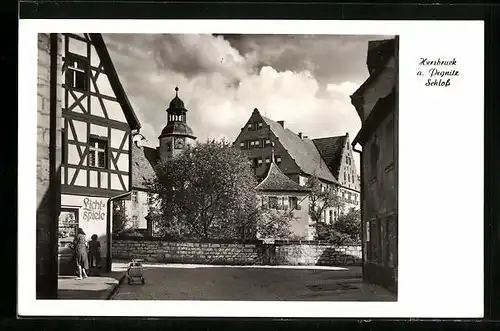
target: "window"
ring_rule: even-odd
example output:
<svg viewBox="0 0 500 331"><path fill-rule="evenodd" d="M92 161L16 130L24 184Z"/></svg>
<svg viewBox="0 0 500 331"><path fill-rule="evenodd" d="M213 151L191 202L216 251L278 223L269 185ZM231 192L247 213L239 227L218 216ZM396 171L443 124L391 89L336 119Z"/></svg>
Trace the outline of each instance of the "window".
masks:
<svg viewBox="0 0 500 331"><path fill-rule="evenodd" d="M263 195L261 202L262 202L262 206L264 209L268 207L268 197L264 196Z"/></svg>
<svg viewBox="0 0 500 331"><path fill-rule="evenodd" d="M270 159L268 156L265 161L267 165L268 164L269 164L271 160Z"/></svg>
<svg viewBox="0 0 500 331"><path fill-rule="evenodd" d="M351 182L351 177L349 173L347 177L348 177L348 182Z"/></svg>
<svg viewBox="0 0 500 331"><path fill-rule="evenodd" d="M241 142L240 144L240 148L245 148L245 142Z"/></svg>
<svg viewBox="0 0 500 331"><path fill-rule="evenodd" d="M263 161L261 160L263 159L258 158L260 159L257 159L258 166L261 166Z"/></svg>
<svg viewBox="0 0 500 331"><path fill-rule="evenodd" d="M376 177L377 169L377 164L379 156L379 147L375 137L375 140L371 143L370 148L370 175L372 178Z"/></svg>
<svg viewBox="0 0 500 331"><path fill-rule="evenodd" d="M88 70L88 61L86 58L73 54L69 54L67 60L67 64L66 79L65 84L74 88L82 90L88 90L89 83Z"/></svg>
<svg viewBox="0 0 500 331"><path fill-rule="evenodd" d="M133 202L137 202L137 200L138 202L137 191L133 191L132 190L131 199Z"/></svg>
<svg viewBox="0 0 500 331"><path fill-rule="evenodd" d="M102 138L90 137L89 142L90 143L89 150L89 166L101 168L107 168L107 140Z"/></svg>
<svg viewBox="0 0 500 331"><path fill-rule="evenodd" d="M270 196L269 199L269 208L274 209L278 209L279 205L278 204L278 197L272 196Z"/></svg>
<svg viewBox="0 0 500 331"><path fill-rule="evenodd" d="M329 222L332 223L333 221L333 210L330 209L329 212Z"/></svg>
<svg viewBox="0 0 500 331"><path fill-rule="evenodd" d="M259 159L258 158L254 158L253 160L252 158L252 162L253 168L257 168L259 166L259 162L258 164Z"/></svg>
<svg viewBox="0 0 500 331"><path fill-rule="evenodd" d="M260 145L260 141L258 140L255 141L255 146L259 146Z"/></svg>
<svg viewBox="0 0 500 331"><path fill-rule="evenodd" d="M251 141L250 144L250 146L254 146L254 141Z"/></svg>
<svg viewBox="0 0 500 331"><path fill-rule="evenodd" d="M263 123L261 122L258 123L258 127L260 130L263 126Z"/></svg>
<svg viewBox="0 0 500 331"><path fill-rule="evenodd" d="M289 197L289 203L290 209L294 210L295 209L299 209L297 208L298 206L298 198L296 197Z"/></svg>
<svg viewBox="0 0 500 331"><path fill-rule="evenodd" d="M271 144L271 143L270 139L266 139L265 144L266 146L270 146Z"/></svg>
<svg viewBox="0 0 500 331"><path fill-rule="evenodd" d="M344 183L347 179L346 178L346 173L344 171Z"/></svg>
<svg viewBox="0 0 500 331"><path fill-rule="evenodd" d="M252 123L249 123L247 126L250 131L252 128Z"/></svg>
<svg viewBox="0 0 500 331"><path fill-rule="evenodd" d="M135 214L132 218L133 223L133 227L136 228L138 228L139 224L138 223L138 218Z"/></svg>
<svg viewBox="0 0 500 331"><path fill-rule="evenodd" d="M276 158L276 162L277 164L281 163L281 157L279 156L277 157Z"/></svg>

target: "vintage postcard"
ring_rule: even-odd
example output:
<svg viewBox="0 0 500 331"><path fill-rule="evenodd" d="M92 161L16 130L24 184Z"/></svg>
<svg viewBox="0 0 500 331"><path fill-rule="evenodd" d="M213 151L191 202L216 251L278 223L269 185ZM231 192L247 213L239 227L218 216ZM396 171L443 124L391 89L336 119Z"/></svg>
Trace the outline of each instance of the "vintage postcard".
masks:
<svg viewBox="0 0 500 331"><path fill-rule="evenodd" d="M483 317L483 183L469 179L483 174L483 23L478 21L190 21L20 20L20 75L19 218L19 315L98 316L385 317Z"/></svg>

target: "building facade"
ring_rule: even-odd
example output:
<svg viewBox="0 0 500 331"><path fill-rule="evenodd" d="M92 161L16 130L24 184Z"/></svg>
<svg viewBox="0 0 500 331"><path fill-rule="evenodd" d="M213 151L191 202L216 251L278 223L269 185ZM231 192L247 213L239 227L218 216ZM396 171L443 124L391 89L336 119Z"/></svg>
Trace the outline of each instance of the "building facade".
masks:
<svg viewBox="0 0 500 331"><path fill-rule="evenodd" d="M351 97L352 102L362 122L362 127L353 142L353 147L358 144L362 147L361 156L361 199L363 258L363 277L365 281L382 285L394 292L397 292L398 267L398 113L398 37L394 39L370 42L368 46L367 65L370 76Z"/></svg>
<svg viewBox="0 0 500 331"><path fill-rule="evenodd" d="M294 219L290 224L291 238L310 240L314 237L314 228L308 214L309 200L309 190L295 182L285 175L280 169L273 159L276 159L271 157L271 162L268 167L265 177L256 187L257 193L257 202L260 208L282 216L286 213L292 213ZM266 238L257 233L258 239L289 239L287 238ZM265 212L266 221L271 221Z"/></svg>
<svg viewBox="0 0 500 331"><path fill-rule="evenodd" d="M58 231L59 268L61 273L67 267L72 251L68 244L72 242L77 228L82 228L89 238L95 234L101 243L103 265L107 263L109 238L111 229L108 208L109 198L125 195L131 190L131 152L133 136L139 132L140 125L123 88L101 34L76 34L64 33L58 39L62 59L55 78L49 83L57 85L57 80L62 82L57 88L58 97L61 101L62 117L61 127L60 208ZM69 265L68 272L73 272L74 268Z"/></svg>
<svg viewBox="0 0 500 331"><path fill-rule="evenodd" d="M323 189L337 188L341 199L344 203L342 211L335 208L329 208L324 211L322 222L333 223L341 213L345 213L350 208L360 209L359 188L359 180L348 135L311 139L301 133L295 133L285 127L285 122L272 120L262 115L258 109L254 109L250 117L233 144L236 147L246 151L259 181L263 180L270 166L274 162L281 172L294 182L302 187L306 185L308 178L315 175L320 181ZM313 239L314 235L313 230L309 230L308 239Z"/></svg>

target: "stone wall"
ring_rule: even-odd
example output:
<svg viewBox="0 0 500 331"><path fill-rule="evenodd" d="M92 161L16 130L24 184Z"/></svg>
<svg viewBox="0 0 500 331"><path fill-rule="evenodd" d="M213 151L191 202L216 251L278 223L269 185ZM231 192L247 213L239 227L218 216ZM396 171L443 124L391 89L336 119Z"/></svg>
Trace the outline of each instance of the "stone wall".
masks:
<svg viewBox="0 0 500 331"><path fill-rule="evenodd" d="M348 245L337 247L331 245L318 242L290 242L286 243L276 243L275 252L275 264L280 265L311 265L334 266L339 266L360 265L362 256L361 247L360 245Z"/></svg>
<svg viewBox="0 0 500 331"><path fill-rule="evenodd" d="M57 294L57 218L59 213L60 197L60 172L61 156L60 152L61 142L61 96L57 93L60 86L60 71L62 59L60 43L60 35L55 35L40 33L38 37L37 103L37 218L36 222L37 238L36 272L37 278L37 299L54 298Z"/></svg>
<svg viewBox="0 0 500 331"><path fill-rule="evenodd" d="M238 243L226 241L215 242L170 242L148 238L128 238L126 239L113 239L112 244L112 256L114 260L129 260L135 258L150 262L177 263L184 263L226 265L247 265L260 264L260 243Z"/></svg>
<svg viewBox="0 0 500 331"><path fill-rule="evenodd" d="M309 265L340 266L359 265L361 261L361 247L357 245L336 247L318 242L277 242L273 244L264 244L260 241L241 243L226 241L200 242L169 242L160 240L156 238L114 238L112 242L112 256L114 260L130 260L135 258L150 262L173 263L186 263L224 265Z"/></svg>

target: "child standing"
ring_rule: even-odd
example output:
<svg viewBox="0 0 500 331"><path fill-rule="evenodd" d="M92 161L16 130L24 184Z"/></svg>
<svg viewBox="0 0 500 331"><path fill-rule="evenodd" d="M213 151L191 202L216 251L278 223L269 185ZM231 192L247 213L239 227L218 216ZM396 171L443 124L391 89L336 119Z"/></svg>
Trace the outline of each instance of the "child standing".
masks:
<svg viewBox="0 0 500 331"><path fill-rule="evenodd" d="M101 247L100 242L96 239L98 239L98 237L95 233L91 236L91 240L89 243L89 260L91 268L95 263L95 267L100 268Z"/></svg>

